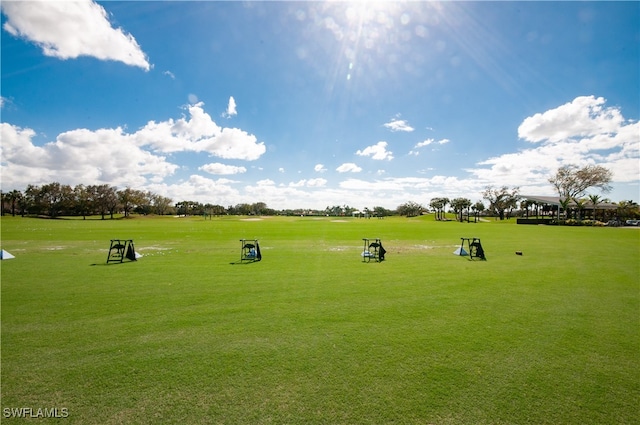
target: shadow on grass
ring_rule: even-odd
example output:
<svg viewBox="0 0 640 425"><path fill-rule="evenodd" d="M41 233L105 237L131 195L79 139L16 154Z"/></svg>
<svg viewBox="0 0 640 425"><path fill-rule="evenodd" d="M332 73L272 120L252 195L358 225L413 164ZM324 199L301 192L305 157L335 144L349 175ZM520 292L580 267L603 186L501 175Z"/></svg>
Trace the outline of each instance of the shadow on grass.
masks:
<svg viewBox="0 0 640 425"><path fill-rule="evenodd" d="M132 264L137 262L135 261L125 261L123 262L114 262L106 263L108 262L102 263L93 263L89 265L91 266L113 266L127 264Z"/></svg>
<svg viewBox="0 0 640 425"><path fill-rule="evenodd" d="M237 261L228 263L231 265L246 265L258 263L261 261L254 261L241 260Z"/></svg>

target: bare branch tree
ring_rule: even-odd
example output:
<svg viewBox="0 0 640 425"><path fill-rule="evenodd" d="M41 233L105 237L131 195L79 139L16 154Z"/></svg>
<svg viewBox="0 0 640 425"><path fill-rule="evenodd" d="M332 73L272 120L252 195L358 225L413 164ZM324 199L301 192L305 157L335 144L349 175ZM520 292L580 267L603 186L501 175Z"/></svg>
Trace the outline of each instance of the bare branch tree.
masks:
<svg viewBox="0 0 640 425"><path fill-rule="evenodd" d="M556 189L560 198L567 199L575 199L583 196L586 190L593 187L599 188L606 193L611 190L610 183L612 179L612 172L608 169L602 166L596 165L588 165L581 168L571 165L566 165L559 168L555 175L548 180Z"/></svg>

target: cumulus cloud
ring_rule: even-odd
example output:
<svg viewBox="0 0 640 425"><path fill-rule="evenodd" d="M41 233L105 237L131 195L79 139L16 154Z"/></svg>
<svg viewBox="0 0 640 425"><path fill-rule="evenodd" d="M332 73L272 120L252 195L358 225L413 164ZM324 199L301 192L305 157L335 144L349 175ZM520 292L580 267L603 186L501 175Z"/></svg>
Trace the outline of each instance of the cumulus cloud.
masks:
<svg viewBox="0 0 640 425"><path fill-rule="evenodd" d="M518 128L518 134L521 139L535 144L535 147L490 158L477 164L482 167L467 170L479 179L495 182L495 184L548 186L548 178L555 173L560 166L596 164L612 169L614 182L637 182L640 174L640 123L625 120L618 108L605 106L606 100L592 96L583 96L561 106L526 118Z"/></svg>
<svg viewBox="0 0 640 425"><path fill-rule="evenodd" d="M174 173L178 166L167 161L164 156L156 155L137 146L132 141L131 136L123 132L121 128L92 131L84 129L73 130L58 135L55 141L38 146L33 143L35 133L32 129L22 128L1 122L0 126L3 185L10 187L24 187L29 184L40 184L55 181L68 184L96 184L103 183L115 185L128 185L135 186L162 179Z"/></svg>
<svg viewBox="0 0 640 425"><path fill-rule="evenodd" d="M118 186L137 186L160 181L173 174L180 167L169 162L164 154L175 152L205 152L211 155L226 159L256 160L266 151L264 144L257 142L256 137L236 128L220 128L202 108L202 103L188 107L190 117L149 123L137 131L128 134L121 128L92 130L86 129L76 129L59 134L55 140L39 146L34 143L35 131L5 123L0 124L2 144L0 150L2 160L3 186L20 188L30 184L38 184L56 181L67 184L93 184L106 183ZM214 163L203 166L201 170L215 174L236 174L247 170L243 167L235 167Z"/></svg>
<svg viewBox="0 0 640 425"><path fill-rule="evenodd" d="M166 153L182 151L205 152L224 159L233 159L256 160L267 150L263 142L258 143L256 137L240 129L234 128L220 128L204 110L202 102L187 106L190 118L183 117L177 120L170 119L159 123L151 121L132 136L139 146L148 146L155 150Z"/></svg>
<svg viewBox="0 0 640 425"><path fill-rule="evenodd" d="M228 165L220 163L210 163L203 166L199 167L199 170L205 171L211 174L218 175L229 175L245 173L247 170L245 167Z"/></svg>
<svg viewBox="0 0 640 425"><path fill-rule="evenodd" d="M314 171L322 173L326 172L327 170L323 164L316 164L314 167Z"/></svg>
<svg viewBox="0 0 640 425"><path fill-rule="evenodd" d="M533 143L540 142L552 143L580 137L591 137L601 134L617 132L624 123L624 119L620 111L613 107L604 107L606 101L603 97L587 96L581 96L566 104L542 113L538 113L525 119L518 129L518 136L522 139Z"/></svg>
<svg viewBox="0 0 640 425"><path fill-rule="evenodd" d="M381 141L376 144L371 146L366 147L364 150L358 150L355 155L364 156L369 156L373 159L378 160L392 160L393 156L392 152L386 150L388 145L386 141Z"/></svg>
<svg viewBox="0 0 640 425"><path fill-rule="evenodd" d="M410 132L414 131L414 128L409 125L408 124L405 120L397 119L393 119L389 122L384 124L384 126L394 132L399 131L406 132Z"/></svg>
<svg viewBox="0 0 640 425"><path fill-rule="evenodd" d="M113 28L108 19L105 9L94 1L40 1L36 2L20 1L2 2L2 10L7 19L3 28L12 35L31 41L40 47L45 55L65 59L72 59L81 56L88 56L103 60L119 61L131 66L139 67L147 71L151 68L146 56L132 35L125 32L120 28Z"/></svg>
<svg viewBox="0 0 640 425"><path fill-rule="evenodd" d="M187 180L172 184L160 183L147 185L146 188L154 193L162 194L174 200L190 200L203 203L210 203L215 200L216 203L222 205L233 205L239 203L242 195L239 190L232 186L237 182L223 178L215 180L199 175L191 175Z"/></svg>
<svg viewBox="0 0 640 425"><path fill-rule="evenodd" d="M354 163L345 163L336 168L336 172L337 171L341 173L351 172L356 173L362 171L362 168L358 166Z"/></svg>

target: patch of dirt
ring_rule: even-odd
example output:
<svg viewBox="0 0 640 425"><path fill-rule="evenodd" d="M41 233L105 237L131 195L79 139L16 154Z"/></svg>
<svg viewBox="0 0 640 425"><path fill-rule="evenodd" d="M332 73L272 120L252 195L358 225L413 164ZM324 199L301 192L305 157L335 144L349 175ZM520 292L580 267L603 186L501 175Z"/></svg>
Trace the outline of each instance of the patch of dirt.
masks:
<svg viewBox="0 0 640 425"><path fill-rule="evenodd" d="M333 252L353 251L357 251L358 249L362 249L361 247L345 246L334 246L329 248L326 250Z"/></svg>

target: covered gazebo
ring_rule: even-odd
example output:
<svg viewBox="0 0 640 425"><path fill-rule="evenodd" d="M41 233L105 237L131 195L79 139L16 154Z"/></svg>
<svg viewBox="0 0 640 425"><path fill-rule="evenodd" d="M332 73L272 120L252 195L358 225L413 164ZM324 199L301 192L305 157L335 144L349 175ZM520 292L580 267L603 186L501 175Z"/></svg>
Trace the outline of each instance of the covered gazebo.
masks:
<svg viewBox="0 0 640 425"><path fill-rule="evenodd" d="M524 195L519 195L520 200L538 204L538 205L547 206L551 212L551 217L560 220L560 212L562 207L561 198L557 196ZM584 210L591 211L594 219L596 215L596 211L600 210L604 211L617 209L617 205L609 202L599 202L594 206L588 198L586 198L583 208ZM536 211L536 218L528 218L518 219L518 224L544 224L549 219L544 216L540 219ZM578 205L573 199L568 204L568 208L577 208Z"/></svg>

